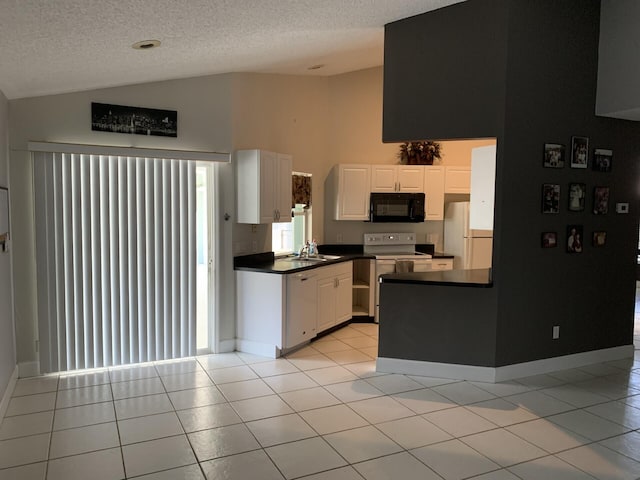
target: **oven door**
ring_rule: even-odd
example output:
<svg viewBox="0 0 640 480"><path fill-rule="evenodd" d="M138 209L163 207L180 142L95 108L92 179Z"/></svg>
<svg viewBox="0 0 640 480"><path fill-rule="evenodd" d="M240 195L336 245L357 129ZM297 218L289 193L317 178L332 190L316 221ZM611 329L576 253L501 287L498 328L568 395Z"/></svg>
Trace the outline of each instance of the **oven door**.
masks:
<svg viewBox="0 0 640 480"><path fill-rule="evenodd" d="M377 324L379 321L379 304L380 282L380 276L384 274L395 273L396 267L396 259L376 259L376 278L375 301L375 311L374 320Z"/></svg>

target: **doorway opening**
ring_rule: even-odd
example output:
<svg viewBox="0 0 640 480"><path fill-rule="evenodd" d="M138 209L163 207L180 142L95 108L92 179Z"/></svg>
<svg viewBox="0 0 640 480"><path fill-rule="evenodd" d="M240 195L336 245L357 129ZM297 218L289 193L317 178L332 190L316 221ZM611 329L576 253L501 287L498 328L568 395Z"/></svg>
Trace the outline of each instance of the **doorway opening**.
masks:
<svg viewBox="0 0 640 480"><path fill-rule="evenodd" d="M209 163L202 162L197 165L196 170L196 271L197 278L196 283L196 300L197 350L198 354L211 353L212 347L215 343L214 335L215 329L215 304L214 237L215 214L214 203L214 167Z"/></svg>

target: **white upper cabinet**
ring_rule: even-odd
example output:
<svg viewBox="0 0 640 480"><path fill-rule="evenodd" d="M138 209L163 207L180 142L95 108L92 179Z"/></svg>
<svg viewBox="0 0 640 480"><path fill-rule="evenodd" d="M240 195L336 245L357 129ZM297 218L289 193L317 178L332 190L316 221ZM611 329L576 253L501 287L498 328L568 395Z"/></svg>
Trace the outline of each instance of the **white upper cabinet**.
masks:
<svg viewBox="0 0 640 480"><path fill-rule="evenodd" d="M276 201L275 205L275 209L277 213L277 222L292 222L292 201L293 197L292 190L292 155L284 154L277 153L277 166L276 193L275 197Z"/></svg>
<svg viewBox="0 0 640 480"><path fill-rule="evenodd" d="M424 192L424 170L425 166L397 166L399 190L399 192L419 193Z"/></svg>
<svg viewBox="0 0 640 480"><path fill-rule="evenodd" d="M424 172L424 188L426 200L425 215L425 220L444 220L444 199L445 177L445 167L441 166L426 166Z"/></svg>
<svg viewBox="0 0 640 480"><path fill-rule="evenodd" d="M370 192L397 192L397 176L396 167L392 165L371 165L371 185Z"/></svg>
<svg viewBox="0 0 640 480"><path fill-rule="evenodd" d="M291 221L292 181L292 156L261 150L241 150L236 152L237 210L237 223L259 224Z"/></svg>
<svg viewBox="0 0 640 480"><path fill-rule="evenodd" d="M389 165L371 165L371 192L401 192L416 193L424 191L424 166Z"/></svg>
<svg viewBox="0 0 640 480"><path fill-rule="evenodd" d="M471 168L467 166L450 166L446 167L445 182L445 193L450 193L469 194L470 192Z"/></svg>
<svg viewBox="0 0 640 480"><path fill-rule="evenodd" d="M337 194L336 209L334 217L335 220L369 220L369 214L370 189L371 179L371 169L370 165L356 164L341 164L336 167L334 171L337 176Z"/></svg>

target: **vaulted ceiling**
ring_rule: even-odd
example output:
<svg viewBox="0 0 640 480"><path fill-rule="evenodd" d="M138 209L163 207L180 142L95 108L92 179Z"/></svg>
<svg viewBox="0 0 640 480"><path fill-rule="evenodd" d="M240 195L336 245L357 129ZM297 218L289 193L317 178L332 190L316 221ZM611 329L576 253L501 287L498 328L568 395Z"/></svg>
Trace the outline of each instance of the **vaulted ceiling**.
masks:
<svg viewBox="0 0 640 480"><path fill-rule="evenodd" d="M384 24L459 2L460 0L99 0L0 0L0 89L10 99L229 72L254 72L328 76L381 65L383 61ZM158 48L142 50L132 49L133 43L152 39L162 42Z"/></svg>

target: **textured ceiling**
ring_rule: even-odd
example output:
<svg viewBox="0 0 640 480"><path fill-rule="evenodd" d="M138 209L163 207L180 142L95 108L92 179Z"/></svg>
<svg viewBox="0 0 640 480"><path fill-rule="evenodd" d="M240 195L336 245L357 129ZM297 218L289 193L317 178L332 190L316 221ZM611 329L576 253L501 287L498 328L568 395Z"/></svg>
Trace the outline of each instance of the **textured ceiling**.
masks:
<svg viewBox="0 0 640 480"><path fill-rule="evenodd" d="M257 72L295 74L331 75L381 65L383 57L383 27L386 23L459 2L453 0L0 0L0 89L10 99L228 72ZM158 49L143 51L131 49L133 42L156 38L163 43ZM313 64L326 64L323 69L311 71L306 69Z"/></svg>

